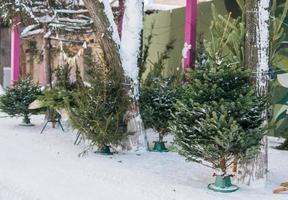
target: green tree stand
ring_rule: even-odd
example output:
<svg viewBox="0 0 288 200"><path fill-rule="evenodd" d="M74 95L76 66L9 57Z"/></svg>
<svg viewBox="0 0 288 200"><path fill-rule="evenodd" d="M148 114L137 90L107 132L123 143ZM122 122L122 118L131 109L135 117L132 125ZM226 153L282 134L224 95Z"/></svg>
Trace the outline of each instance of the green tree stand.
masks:
<svg viewBox="0 0 288 200"><path fill-rule="evenodd" d="M25 115L23 119L21 124L19 125L22 126L34 126L34 124L32 124L30 119L28 115Z"/></svg>
<svg viewBox="0 0 288 200"><path fill-rule="evenodd" d="M164 141L156 141L152 150L154 152L167 152L170 151L166 148L165 143Z"/></svg>
<svg viewBox="0 0 288 200"><path fill-rule="evenodd" d="M95 153L105 155L112 155L114 154L110 151L110 147L106 145L107 146L104 146L98 149L100 150L96 151L95 152Z"/></svg>
<svg viewBox="0 0 288 200"><path fill-rule="evenodd" d="M209 189L216 192L229 193L237 191L239 188L238 186L232 185L231 180L231 176L225 176L217 175L216 178L215 183L210 184L208 185L208 189Z"/></svg>

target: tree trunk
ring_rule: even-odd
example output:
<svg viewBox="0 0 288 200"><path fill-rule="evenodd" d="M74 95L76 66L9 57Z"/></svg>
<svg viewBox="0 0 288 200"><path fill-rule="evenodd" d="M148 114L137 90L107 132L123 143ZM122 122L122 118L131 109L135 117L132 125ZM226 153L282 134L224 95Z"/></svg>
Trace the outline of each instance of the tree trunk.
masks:
<svg viewBox="0 0 288 200"><path fill-rule="evenodd" d="M269 68L269 8L270 0L246 0L246 29L245 62L246 67L251 68L253 72L252 80L255 84L257 88L257 95L261 96L266 94L268 90L268 84L267 75ZM268 141L266 136L262 139L262 144L261 151L254 158L247 161L241 164L239 171L241 175L239 178L241 181L249 185L254 181L258 181L262 179L265 184L268 167ZM267 123L267 113L266 110L263 114L263 118L265 118L264 127Z"/></svg>
<svg viewBox="0 0 288 200"><path fill-rule="evenodd" d="M138 99L137 99L139 83L138 78L138 70L137 62L138 54L140 47L135 44L135 34L136 36L136 43L141 41L141 38L138 37L137 32L133 32L133 37L126 39L130 36L124 33L128 33L135 24L128 23L129 19L133 19L135 16L130 15L126 24L129 27L123 27L126 31L123 30L123 38L126 37L125 41L130 43L120 44L126 47L133 47L126 49L125 53L129 52L136 55L130 55L126 57L122 57L122 60L125 61L123 65L124 69L122 67L118 43L115 33L114 24L109 24L113 22L110 15L110 22L109 21L109 14L106 7L106 13L105 10L105 4L107 7L107 0L100 4L99 0L83 0L84 3L89 12L90 15L93 20L97 33L97 41L100 45L104 55L104 59L106 63L111 69L115 74L112 74L112 77L119 78L122 83L126 82L125 81L125 76L133 81L128 80L130 85L132 89L129 93L134 97L132 102L128 109L127 115L133 119L128 121L128 125L132 126L133 132L136 128L136 134L129 139L129 142L126 143L126 148L139 150L139 147L146 146L144 140L139 139L143 134L143 127L141 118L139 114L138 104L137 103ZM129 1L131 3L128 4L126 0L126 9L127 5L132 6L136 2L135 0ZM134 58L136 61L134 66L133 64L133 68L125 68L125 66L131 66L131 62L134 64ZM140 23L142 25L143 16L143 12ZM130 13L134 15L134 12ZM142 0L139 1L142 3ZM127 15L126 18L127 21ZM125 16L124 19L125 22Z"/></svg>
<svg viewBox="0 0 288 200"><path fill-rule="evenodd" d="M258 59L257 40L257 30L258 8L257 8L259 0L246 0L246 20L245 18L246 25L246 29L245 48L245 67L250 68L254 71L252 72L256 71L258 63Z"/></svg>
<svg viewBox="0 0 288 200"><path fill-rule="evenodd" d="M50 39L48 38L44 38L44 45L43 43L44 50L43 48L44 60L45 75L45 79L46 85L50 85L48 86L52 87L52 77L51 60L51 48ZM47 25L46 27L45 25L44 32L45 33L49 32L48 31Z"/></svg>
<svg viewBox="0 0 288 200"><path fill-rule="evenodd" d="M123 20L123 25L121 47L121 56L123 63L123 67L126 75L129 79L130 90L129 94L131 99L132 99L128 118L130 119L130 124L133 124L133 128L135 133L130 139L130 148L128 145L128 148L136 150L146 150L148 149L146 133L145 133L139 109L139 94L140 86L139 67L142 59L141 55L142 45L143 25L144 7L143 0L125 0L125 10Z"/></svg>
<svg viewBox="0 0 288 200"><path fill-rule="evenodd" d="M119 48L115 41L113 40L112 35L112 30L108 29L110 28L110 23L108 17L105 13L104 8L104 4L100 2L98 1L100 0L83 0L85 6L88 10L90 15L93 20L96 31L97 38L97 42L99 43L104 55L106 64L108 66L112 69L113 75L113 77L118 78L119 78L122 83L124 83L124 74L122 66L119 52Z"/></svg>

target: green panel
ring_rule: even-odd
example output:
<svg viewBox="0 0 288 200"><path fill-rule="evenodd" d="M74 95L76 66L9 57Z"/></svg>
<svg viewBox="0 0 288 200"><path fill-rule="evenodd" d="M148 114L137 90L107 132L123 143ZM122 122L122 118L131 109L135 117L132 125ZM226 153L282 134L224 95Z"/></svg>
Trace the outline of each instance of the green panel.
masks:
<svg viewBox="0 0 288 200"><path fill-rule="evenodd" d="M153 37L152 39L152 43L150 47L148 61L148 66L146 66L149 71L149 67L151 67L151 62L157 62L159 53L163 52L167 43L169 43L170 39L171 25L171 13L169 12L160 12L154 14L146 15L144 19L144 31L143 35L145 45L147 42L147 37L152 33ZM151 26L154 22L154 28L155 29L151 30ZM148 71L144 74L144 76L147 75ZM168 61L167 64L168 66Z"/></svg>
<svg viewBox="0 0 288 200"><path fill-rule="evenodd" d="M165 48L166 44L172 40L175 40L174 49L171 53L171 58L167 62L165 68L164 75L174 74L178 67L181 67L182 51L184 43L185 16L185 8L179 8L169 11L162 11L145 16L144 23L144 43L146 42L146 38L151 32L151 25L154 21L155 27L153 31L153 35L152 44L150 48L148 61L149 60L152 62L156 62L158 58L158 54L162 52ZM198 14L197 33L204 33L204 37L208 37L210 23L212 19L211 10L211 6L212 2L214 3L216 7L218 12L223 15L228 14L225 7L224 0L214 0L214 1L200 3L198 6ZM143 76L147 75L147 70L146 72Z"/></svg>
<svg viewBox="0 0 288 200"><path fill-rule="evenodd" d="M169 61L169 66L167 66L167 68L165 72L165 75L169 75L177 73L176 72L177 68L181 68L182 58L182 51L184 43L184 39L185 15L185 8L179 8L181 9L176 9L172 11L171 20L171 31L170 40L175 40L174 47L173 51L171 53L171 57Z"/></svg>

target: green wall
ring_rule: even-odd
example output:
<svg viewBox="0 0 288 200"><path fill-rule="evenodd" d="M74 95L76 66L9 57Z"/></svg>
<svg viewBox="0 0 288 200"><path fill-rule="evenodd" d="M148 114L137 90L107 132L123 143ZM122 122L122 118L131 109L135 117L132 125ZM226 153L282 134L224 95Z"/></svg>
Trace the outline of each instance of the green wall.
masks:
<svg viewBox="0 0 288 200"><path fill-rule="evenodd" d="M151 33L151 26L153 22L155 23L154 28L152 33L153 35L152 44L150 47L148 60L152 62L156 62L158 58L159 53L163 52L165 48L166 44L175 39L174 48L170 55L171 57L166 63L164 75L174 74L178 67L181 67L182 51L184 43L185 12L185 8L179 8L169 11L162 11L145 16L144 23L144 43L147 43L146 39ZM210 2L200 3L198 6L198 17L197 32L205 35L209 34L209 28L211 20L212 20L211 7L212 2L214 3L219 13L224 15L228 13L225 8L224 0L215 0ZM151 67L151 64L148 64L147 68Z"/></svg>

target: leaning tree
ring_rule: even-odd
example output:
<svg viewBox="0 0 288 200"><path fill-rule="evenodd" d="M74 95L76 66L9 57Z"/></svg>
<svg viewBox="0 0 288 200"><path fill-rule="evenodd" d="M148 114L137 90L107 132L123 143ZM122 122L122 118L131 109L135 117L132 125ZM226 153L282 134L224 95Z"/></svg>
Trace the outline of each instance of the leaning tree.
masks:
<svg viewBox="0 0 288 200"><path fill-rule="evenodd" d="M136 147L137 150L141 146L145 148L145 142L142 131L143 130L141 117L139 113L138 103L139 97L139 60L141 53L141 47L143 23L143 0L125 0L125 10L123 19L122 41L120 42L115 23L114 22L112 16L111 8L108 0L104 0L101 2L98 0L82 0L89 11L90 15L93 20L95 27L97 27L97 34L102 37L99 42L104 55L106 55L107 64L111 66L115 71L115 76L123 73L123 83L125 82L129 87L128 91L131 103L130 104L127 115L127 120L134 128L133 133L138 133L134 138L130 138L130 141L127 145L128 148Z"/></svg>

